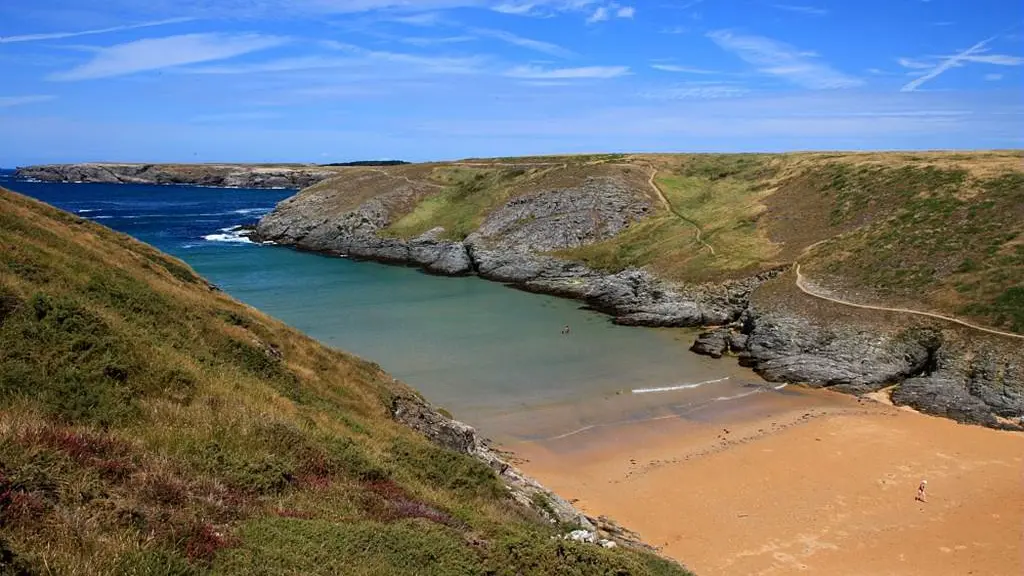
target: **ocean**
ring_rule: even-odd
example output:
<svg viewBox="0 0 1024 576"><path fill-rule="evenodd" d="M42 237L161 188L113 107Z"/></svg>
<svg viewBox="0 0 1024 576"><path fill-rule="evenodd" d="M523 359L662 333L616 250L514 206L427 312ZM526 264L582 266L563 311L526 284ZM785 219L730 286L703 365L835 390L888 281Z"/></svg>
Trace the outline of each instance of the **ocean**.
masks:
<svg viewBox="0 0 1024 576"><path fill-rule="evenodd" d="M238 233L238 226L252 224L295 191L230 189L176 186L40 183L14 180L10 171L0 171L0 186L15 190L135 237L181 259L226 292L325 343L373 361L398 378L417 388L431 401L497 439L542 439L623 420L670 417L701 418L707 407L767 391L757 377L729 360L714 360L689 353L694 331L617 327L604 315L582 309L579 302L522 292L476 278L449 278L426 275L413 269L304 253L281 247L254 244ZM560 334L564 324L572 327L569 335Z"/></svg>

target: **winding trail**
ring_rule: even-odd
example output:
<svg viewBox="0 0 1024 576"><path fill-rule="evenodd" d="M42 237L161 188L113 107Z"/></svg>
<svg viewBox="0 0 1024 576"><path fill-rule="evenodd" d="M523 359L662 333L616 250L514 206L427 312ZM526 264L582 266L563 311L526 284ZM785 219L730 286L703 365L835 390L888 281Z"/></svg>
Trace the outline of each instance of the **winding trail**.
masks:
<svg viewBox="0 0 1024 576"><path fill-rule="evenodd" d="M860 304L850 302L816 293L807 287L804 276L801 272L799 263L795 263L796 285L803 293L813 297L846 306L864 309L911 314L945 321L957 324L973 329L997 335L1020 339L1024 339L1024 335L1016 334L983 327L951 317L933 313L901 308L894 308Z"/></svg>
<svg viewBox="0 0 1024 576"><path fill-rule="evenodd" d="M700 225L675 209L671 203L655 181L658 170L650 165L651 171L648 181L650 187L654 190L666 209L680 219L694 227L696 231L695 236L696 240L714 256L716 255L715 249L702 238L703 231Z"/></svg>

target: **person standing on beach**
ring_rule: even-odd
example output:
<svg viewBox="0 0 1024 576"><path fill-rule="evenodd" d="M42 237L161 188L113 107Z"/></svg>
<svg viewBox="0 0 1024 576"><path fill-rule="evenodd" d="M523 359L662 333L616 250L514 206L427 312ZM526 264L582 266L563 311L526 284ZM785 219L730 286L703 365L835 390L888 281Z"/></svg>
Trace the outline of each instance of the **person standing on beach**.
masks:
<svg viewBox="0 0 1024 576"><path fill-rule="evenodd" d="M918 488L916 499L918 501L927 502L926 495L926 490L927 482L926 480L922 480Z"/></svg>
<svg viewBox="0 0 1024 576"><path fill-rule="evenodd" d="M564 335L570 333L570 327L568 324L564 326L561 333Z"/></svg>

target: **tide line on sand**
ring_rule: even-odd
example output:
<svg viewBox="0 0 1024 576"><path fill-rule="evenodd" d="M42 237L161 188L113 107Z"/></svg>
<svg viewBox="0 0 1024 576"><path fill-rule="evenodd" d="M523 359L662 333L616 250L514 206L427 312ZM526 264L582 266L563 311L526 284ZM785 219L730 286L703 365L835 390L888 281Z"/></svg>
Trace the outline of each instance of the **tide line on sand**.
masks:
<svg viewBox="0 0 1024 576"><path fill-rule="evenodd" d="M697 388L704 385L726 381L730 379L728 376L720 379L709 380L696 383L690 383L664 387L650 388L643 388L631 390L633 394L655 393L666 392Z"/></svg>

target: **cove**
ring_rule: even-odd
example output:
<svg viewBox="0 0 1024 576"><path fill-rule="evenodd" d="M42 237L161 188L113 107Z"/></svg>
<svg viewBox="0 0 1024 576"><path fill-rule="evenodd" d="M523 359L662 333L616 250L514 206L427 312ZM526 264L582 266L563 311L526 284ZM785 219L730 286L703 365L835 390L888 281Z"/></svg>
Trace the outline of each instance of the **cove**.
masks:
<svg viewBox="0 0 1024 576"><path fill-rule="evenodd" d="M498 439L543 439L625 420L682 416L698 418L708 404L723 403L762 391L750 386L760 379L729 361L717 361L688 352L694 332L616 326L604 315L583 309L579 302L523 292L474 277L451 278L431 276L409 268L316 255L279 247L254 245L236 233L235 226L252 223L293 191L220 189L172 186L32 183L0 178L0 184L129 234L178 257L229 294L327 344L368 359L421 392L428 400ZM565 324L572 330L562 335Z"/></svg>

